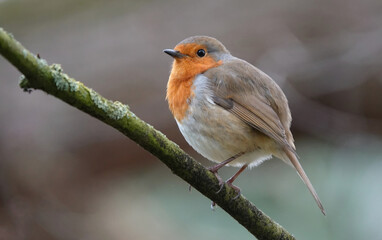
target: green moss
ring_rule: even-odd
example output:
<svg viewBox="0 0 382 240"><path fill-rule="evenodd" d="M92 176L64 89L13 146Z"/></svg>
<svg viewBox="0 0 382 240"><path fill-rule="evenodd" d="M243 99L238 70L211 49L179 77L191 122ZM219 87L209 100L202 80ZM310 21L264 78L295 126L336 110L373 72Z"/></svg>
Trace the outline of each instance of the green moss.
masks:
<svg viewBox="0 0 382 240"><path fill-rule="evenodd" d="M19 78L19 85L24 91L28 91L30 87L28 86L30 85L28 79L25 79L27 78L23 75L22 74Z"/></svg>
<svg viewBox="0 0 382 240"><path fill-rule="evenodd" d="M91 98L93 102L98 108L103 110L111 119L118 120L124 117L129 117L127 114L128 110L128 106L125 105L118 101L113 102L102 97L97 93L94 90L90 89L89 92Z"/></svg>
<svg viewBox="0 0 382 240"><path fill-rule="evenodd" d="M23 49L23 52L22 50L24 58L27 58L27 53L28 53L26 49Z"/></svg>
<svg viewBox="0 0 382 240"><path fill-rule="evenodd" d="M24 90L22 91L30 93L32 90L30 84L30 83L27 78L23 75L22 74L19 78L19 86Z"/></svg>
<svg viewBox="0 0 382 240"><path fill-rule="evenodd" d="M128 111L128 107L120 102L118 101L116 101L109 105L110 108L108 110L108 116L112 118L113 119L118 120L124 117L124 116L128 116L126 114Z"/></svg>
<svg viewBox="0 0 382 240"><path fill-rule="evenodd" d="M14 37L12 33L8 32L7 32L2 28L0 28L0 31L4 31L13 41L14 39Z"/></svg>
<svg viewBox="0 0 382 240"><path fill-rule="evenodd" d="M60 72L63 72L63 70L60 64L59 64L54 63L50 66L52 70L62 73Z"/></svg>
<svg viewBox="0 0 382 240"><path fill-rule="evenodd" d="M43 67L48 65L47 61L46 60L41 58L42 59L37 58L37 61L40 68L44 68Z"/></svg>
<svg viewBox="0 0 382 240"><path fill-rule="evenodd" d="M50 67L52 71L52 75L56 86L58 90L65 91L75 92L78 91L81 84L81 83L69 77L67 74L63 73L63 70L60 64L52 64Z"/></svg>
<svg viewBox="0 0 382 240"><path fill-rule="evenodd" d="M91 98L93 102L98 108L104 110L102 111L107 112L107 107L108 107L106 99L103 98L98 95L93 89L89 89L89 93Z"/></svg>
<svg viewBox="0 0 382 240"><path fill-rule="evenodd" d="M137 118L135 114L133 112L129 112L129 116L132 117Z"/></svg>
<svg viewBox="0 0 382 240"><path fill-rule="evenodd" d="M62 69L60 64L53 64L50 66L52 70L52 75L56 86L58 90L64 91L68 91L69 89L69 83L64 79L64 75L62 73L63 69Z"/></svg>
<svg viewBox="0 0 382 240"><path fill-rule="evenodd" d="M78 91L81 83L77 81L73 80L75 79L68 78L69 82L70 91L73 92L74 92Z"/></svg>
<svg viewBox="0 0 382 240"><path fill-rule="evenodd" d="M23 74L19 76L19 84L21 87L22 82L27 79L25 77Z"/></svg>

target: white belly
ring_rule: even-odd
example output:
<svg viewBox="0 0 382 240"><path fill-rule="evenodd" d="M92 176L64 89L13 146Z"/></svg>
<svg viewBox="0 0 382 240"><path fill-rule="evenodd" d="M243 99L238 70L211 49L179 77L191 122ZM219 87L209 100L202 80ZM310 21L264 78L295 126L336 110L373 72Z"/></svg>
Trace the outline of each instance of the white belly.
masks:
<svg viewBox="0 0 382 240"><path fill-rule="evenodd" d="M247 125L242 123L241 120L226 122L223 121L228 118L232 118L232 114L218 106L208 103L210 108L217 108L221 111L214 111L214 115L208 115L209 110L203 111L197 111L201 113L197 114L193 112L195 109L189 109L191 114L187 117L183 119L181 123L177 122L180 130L188 143L199 153L211 161L217 162L221 162L241 152L246 153L226 166L231 166L240 167L247 163L251 167L257 166L266 160L272 158L271 154L255 145L254 140L255 131Z"/></svg>

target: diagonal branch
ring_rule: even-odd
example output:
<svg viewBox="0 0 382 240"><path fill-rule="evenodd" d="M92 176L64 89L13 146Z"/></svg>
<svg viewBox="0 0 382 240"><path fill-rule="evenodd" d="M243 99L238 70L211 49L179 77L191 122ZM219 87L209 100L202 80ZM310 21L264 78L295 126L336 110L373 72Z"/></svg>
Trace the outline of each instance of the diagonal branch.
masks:
<svg viewBox="0 0 382 240"><path fill-rule="evenodd" d="M295 239L292 235L258 209L243 196L234 199L236 192L227 185L218 194L219 186L217 178L208 170L188 155L174 143L168 139L160 132L140 119L125 105L119 102L106 99L93 90L65 74L59 64L48 65L46 61L37 57L24 48L12 35L0 28L0 53L22 73L25 74L21 77L20 85L24 90L39 89L46 92L113 127L134 141L154 155L170 168L173 173L179 176L204 195L217 204L234 218L258 239Z"/></svg>

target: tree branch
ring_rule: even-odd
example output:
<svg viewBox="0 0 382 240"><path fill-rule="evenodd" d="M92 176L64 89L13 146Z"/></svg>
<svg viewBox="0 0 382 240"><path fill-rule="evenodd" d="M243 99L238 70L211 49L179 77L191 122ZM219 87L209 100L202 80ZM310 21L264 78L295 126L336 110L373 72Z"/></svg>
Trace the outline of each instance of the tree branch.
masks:
<svg viewBox="0 0 382 240"><path fill-rule="evenodd" d="M188 155L174 143L168 139L160 132L140 119L125 105L119 102L106 99L93 90L65 74L59 64L48 65L46 61L37 57L24 48L12 35L0 28L0 53L21 72L20 87L27 91L31 89L39 89L48 93L115 128L154 155L170 168L172 172L182 178L193 187L217 204L234 218L258 239L295 239L292 235L258 209L243 196L234 199L236 192L226 184L221 192L217 193L220 187L218 181L212 173Z"/></svg>

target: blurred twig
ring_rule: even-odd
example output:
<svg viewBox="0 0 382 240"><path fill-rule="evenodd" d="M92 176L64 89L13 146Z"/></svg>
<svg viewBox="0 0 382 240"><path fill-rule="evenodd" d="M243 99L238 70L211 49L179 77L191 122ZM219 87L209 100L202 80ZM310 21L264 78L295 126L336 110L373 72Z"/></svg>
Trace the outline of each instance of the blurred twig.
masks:
<svg viewBox="0 0 382 240"><path fill-rule="evenodd" d="M93 90L63 73L60 65L56 64L49 66L45 60L35 56L27 50L8 33L0 27L0 53L20 71L24 74L21 78L20 85L24 90L39 89L54 96L113 127L136 142L159 159L170 168L172 172L182 178L196 189L216 203L234 218L258 239L295 239L292 235L258 209L250 202L242 196L234 200L236 192L227 185L218 194L219 186L218 181L213 174L188 155L174 143L169 140L160 132L134 115L127 106L119 102L114 102L104 98Z"/></svg>

